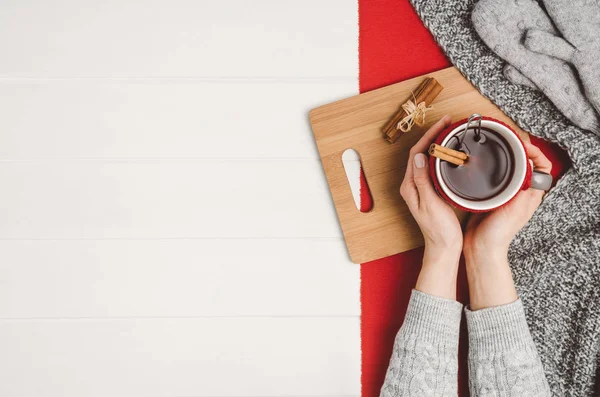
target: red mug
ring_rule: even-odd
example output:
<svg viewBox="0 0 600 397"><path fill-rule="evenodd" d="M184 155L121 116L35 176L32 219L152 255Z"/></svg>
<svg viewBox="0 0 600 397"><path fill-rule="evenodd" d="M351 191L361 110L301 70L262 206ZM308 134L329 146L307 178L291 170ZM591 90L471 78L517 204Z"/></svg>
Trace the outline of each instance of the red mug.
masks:
<svg viewBox="0 0 600 397"><path fill-rule="evenodd" d="M449 203L456 207L469 212L485 212L494 210L504 205L513 199L520 191L531 188L548 191L552 183L552 175L532 169L525 145L517 133L504 123L496 119L474 115L467 119L461 120L451 125L439 134L434 143L443 146L448 145L451 139L469 128L485 128L493 131L505 140L513 156L513 172L512 177L502 191L492 197L482 200L470 200L457 194L452 191L442 177L441 170L441 159L430 156L430 173L438 194Z"/></svg>

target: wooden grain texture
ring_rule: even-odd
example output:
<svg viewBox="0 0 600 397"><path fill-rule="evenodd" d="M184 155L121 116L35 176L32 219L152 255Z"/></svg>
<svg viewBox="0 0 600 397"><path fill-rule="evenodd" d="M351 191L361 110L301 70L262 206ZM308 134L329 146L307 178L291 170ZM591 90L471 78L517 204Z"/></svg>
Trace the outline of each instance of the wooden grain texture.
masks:
<svg viewBox="0 0 600 397"><path fill-rule="evenodd" d="M363 263L419 247L423 244L421 233L399 193L399 187L402 181L409 151L427 129L445 114L451 115L453 120L460 120L474 113L478 113L504 121L526 138L527 134L491 102L480 94L456 69L452 67L313 109L310 113L311 124L341 226L351 259L356 263ZM402 102L425 77L435 77L445 88L433 104L433 109L427 113L427 124L416 128L400 137L395 144L390 144L384 140L381 129ZM351 192L342 167L341 155L348 147L357 150L361 156L365 174L374 202L373 209L368 213L358 212L353 202Z"/></svg>

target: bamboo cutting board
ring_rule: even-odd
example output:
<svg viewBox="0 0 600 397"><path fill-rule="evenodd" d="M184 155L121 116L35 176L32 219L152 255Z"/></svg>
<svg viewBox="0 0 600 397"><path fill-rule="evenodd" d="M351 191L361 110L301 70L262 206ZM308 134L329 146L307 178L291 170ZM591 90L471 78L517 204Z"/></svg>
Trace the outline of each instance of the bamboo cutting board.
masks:
<svg viewBox="0 0 600 397"><path fill-rule="evenodd" d="M310 121L351 260L356 263L363 263L409 250L423 245L422 234L399 193L399 187L402 181L409 151L427 129L445 114L449 114L456 121L477 113L504 121L528 140L527 133L522 130L496 106L477 91L460 73L456 68L452 67L313 109L310 113ZM381 128L426 76L435 77L445 88L433 103L433 109L427 113L427 124L423 127L415 127L409 132L403 134L393 145L384 140ZM373 200L373 208L367 213L360 212L356 207L341 159L343 151L350 148L355 149L360 155L363 169Z"/></svg>

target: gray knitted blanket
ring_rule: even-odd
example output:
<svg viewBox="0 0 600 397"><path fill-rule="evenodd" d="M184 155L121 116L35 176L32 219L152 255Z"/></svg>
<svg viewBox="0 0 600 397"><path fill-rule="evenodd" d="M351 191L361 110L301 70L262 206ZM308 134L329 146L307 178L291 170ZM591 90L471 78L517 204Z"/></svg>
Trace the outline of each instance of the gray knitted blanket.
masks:
<svg viewBox="0 0 600 397"><path fill-rule="evenodd" d="M509 258L520 297L524 304L531 333L537 346L552 393L557 396L594 396L600 356L600 138L571 124L542 94L525 87L512 84L502 74L504 62L488 49L472 28L471 14L475 0L411 0L421 18L451 61L478 89L524 129L534 135L557 143L568 152L573 165L548 194L529 224L517 236L510 247Z"/></svg>

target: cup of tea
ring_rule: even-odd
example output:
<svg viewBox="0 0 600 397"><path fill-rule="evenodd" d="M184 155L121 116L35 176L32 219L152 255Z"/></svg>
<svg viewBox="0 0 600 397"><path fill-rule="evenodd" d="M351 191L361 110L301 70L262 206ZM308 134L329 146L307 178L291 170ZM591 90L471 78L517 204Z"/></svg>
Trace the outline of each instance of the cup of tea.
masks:
<svg viewBox="0 0 600 397"><path fill-rule="evenodd" d="M459 165L431 156L429 160L431 176L437 191L445 200L456 207L471 212L482 212L491 211L504 205L514 198L522 190L530 189L550 190L553 176L533 169L523 142L517 133L504 123L492 118L473 115L468 119L464 119L449 126L435 139L435 144L466 154L466 160Z"/></svg>

